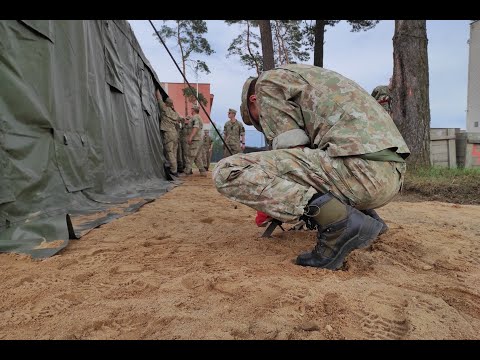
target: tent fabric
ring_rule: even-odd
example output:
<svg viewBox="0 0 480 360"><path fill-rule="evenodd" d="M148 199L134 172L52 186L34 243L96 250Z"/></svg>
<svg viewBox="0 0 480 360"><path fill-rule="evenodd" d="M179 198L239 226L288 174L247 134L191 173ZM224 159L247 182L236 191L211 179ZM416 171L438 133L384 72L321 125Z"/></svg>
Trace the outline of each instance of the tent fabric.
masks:
<svg viewBox="0 0 480 360"><path fill-rule="evenodd" d="M157 76L145 57L127 20L0 20L0 252L21 252L40 258L51 256L65 247L70 238L77 238L93 227L133 211L167 191L174 185L166 180L162 142L159 129L160 116L155 95L156 87L166 97ZM118 206L128 202L128 206Z"/></svg>

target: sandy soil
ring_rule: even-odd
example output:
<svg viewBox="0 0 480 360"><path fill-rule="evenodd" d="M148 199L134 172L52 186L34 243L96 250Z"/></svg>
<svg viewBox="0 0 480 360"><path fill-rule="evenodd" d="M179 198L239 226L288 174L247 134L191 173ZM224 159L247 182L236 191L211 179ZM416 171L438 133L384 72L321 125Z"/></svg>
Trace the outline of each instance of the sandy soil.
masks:
<svg viewBox="0 0 480 360"><path fill-rule="evenodd" d="M391 227L370 249L354 251L348 258L345 268L338 272L297 266L292 263L298 253L313 248L315 232L276 230L272 239L258 238L263 230L254 225L254 210L230 201L217 193L209 179L195 176L156 201L146 205L136 213L111 222L74 241L57 255L42 261L34 261L24 255L0 254L0 339L480 339L480 206L425 202L415 203L396 201L378 211Z"/></svg>

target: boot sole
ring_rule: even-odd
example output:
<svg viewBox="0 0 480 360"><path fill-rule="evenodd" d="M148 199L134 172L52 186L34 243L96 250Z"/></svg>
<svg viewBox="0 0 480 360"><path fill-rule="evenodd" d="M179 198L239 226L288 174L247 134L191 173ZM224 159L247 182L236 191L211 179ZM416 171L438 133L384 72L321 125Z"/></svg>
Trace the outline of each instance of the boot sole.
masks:
<svg viewBox="0 0 480 360"><path fill-rule="evenodd" d="M342 267L346 256L352 251L356 249L361 249L370 246L377 237L382 229L383 225L382 223L366 215L367 218L359 234L354 237L344 244L335 258L331 262L327 264L324 268L332 270L337 270Z"/></svg>

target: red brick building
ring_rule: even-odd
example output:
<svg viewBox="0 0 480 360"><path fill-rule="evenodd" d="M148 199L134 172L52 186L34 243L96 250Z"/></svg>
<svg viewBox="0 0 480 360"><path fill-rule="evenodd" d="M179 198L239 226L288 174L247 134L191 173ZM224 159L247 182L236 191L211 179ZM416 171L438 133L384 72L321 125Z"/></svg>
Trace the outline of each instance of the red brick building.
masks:
<svg viewBox="0 0 480 360"><path fill-rule="evenodd" d="M166 82L161 84L161 86L172 100L174 105L175 110L183 117L186 115L191 115L191 106L197 102L194 101L193 103L187 100L187 114L185 114L185 99L183 93L183 89L188 86L183 83L170 83ZM198 83L198 92L202 94L207 100L207 104L208 105L204 106L209 115L211 114L211 110L213 103L214 95L210 93L210 83ZM210 129L210 123L207 116L200 107L200 115L204 124L204 128ZM197 83L190 83L192 87L197 88Z"/></svg>

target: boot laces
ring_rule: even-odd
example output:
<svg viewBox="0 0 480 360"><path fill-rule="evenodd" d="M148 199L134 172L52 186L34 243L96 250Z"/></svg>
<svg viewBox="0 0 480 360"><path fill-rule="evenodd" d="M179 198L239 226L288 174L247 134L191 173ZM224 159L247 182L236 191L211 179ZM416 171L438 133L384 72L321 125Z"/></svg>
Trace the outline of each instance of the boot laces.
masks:
<svg viewBox="0 0 480 360"><path fill-rule="evenodd" d="M329 249L333 251L332 247L328 245L326 241L327 239L326 233L328 233L332 230L329 227L322 229L319 224L318 227L317 242L314 248L314 252L319 253L323 255L325 249Z"/></svg>

